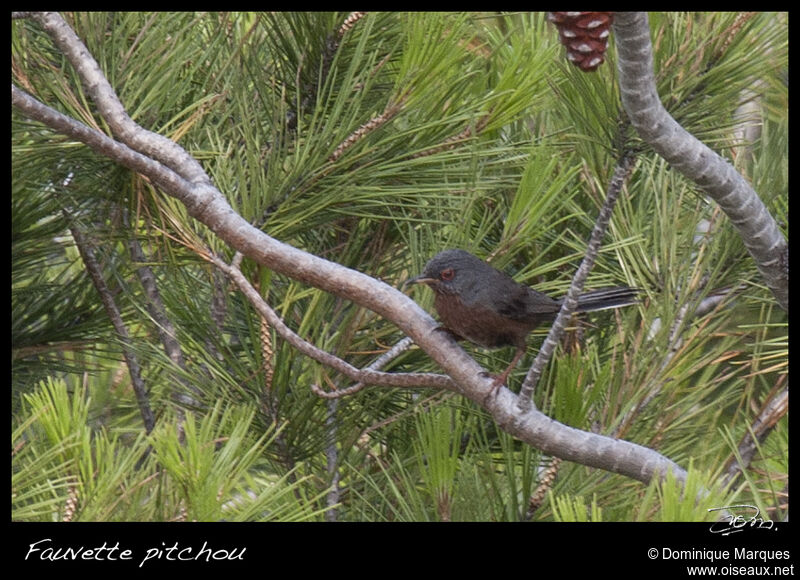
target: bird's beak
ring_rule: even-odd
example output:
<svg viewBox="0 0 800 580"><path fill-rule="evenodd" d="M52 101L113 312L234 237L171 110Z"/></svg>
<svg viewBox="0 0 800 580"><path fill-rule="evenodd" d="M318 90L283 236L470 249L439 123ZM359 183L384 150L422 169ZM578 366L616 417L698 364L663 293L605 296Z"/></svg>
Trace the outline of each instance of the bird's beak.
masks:
<svg viewBox="0 0 800 580"><path fill-rule="evenodd" d="M421 275L407 280L403 283L401 289L405 289L408 285L421 283L426 284L430 284L436 280L433 278L423 276L425 275Z"/></svg>

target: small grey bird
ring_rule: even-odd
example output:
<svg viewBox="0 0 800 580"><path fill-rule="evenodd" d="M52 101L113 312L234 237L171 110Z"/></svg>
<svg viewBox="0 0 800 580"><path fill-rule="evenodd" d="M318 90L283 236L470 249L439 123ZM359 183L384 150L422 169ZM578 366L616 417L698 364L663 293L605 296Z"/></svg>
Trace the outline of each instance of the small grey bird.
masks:
<svg viewBox="0 0 800 580"><path fill-rule="evenodd" d="M564 299L554 299L525 285L516 282L511 277L466 251L457 248L440 252L428 262L420 275L407 281L406 284L424 283L435 292L434 306L440 317L444 328L458 339L463 339L485 348L516 346L516 352L508 367L493 380L495 389L506 383L508 376L525 352L527 335L541 323L554 320ZM638 290L628 287L611 287L583 293L578 300L577 312L586 312L626 306L636 303Z"/></svg>

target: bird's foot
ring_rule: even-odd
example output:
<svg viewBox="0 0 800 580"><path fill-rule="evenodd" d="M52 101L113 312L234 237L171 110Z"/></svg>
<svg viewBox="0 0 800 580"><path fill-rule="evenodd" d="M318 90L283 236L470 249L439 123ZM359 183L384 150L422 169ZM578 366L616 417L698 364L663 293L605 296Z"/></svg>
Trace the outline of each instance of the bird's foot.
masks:
<svg viewBox="0 0 800 580"><path fill-rule="evenodd" d="M496 396L500 389L507 381L508 374L504 373L500 375L495 375L484 371L480 375L493 379L490 391L489 391L484 399L484 402L488 400L491 396Z"/></svg>

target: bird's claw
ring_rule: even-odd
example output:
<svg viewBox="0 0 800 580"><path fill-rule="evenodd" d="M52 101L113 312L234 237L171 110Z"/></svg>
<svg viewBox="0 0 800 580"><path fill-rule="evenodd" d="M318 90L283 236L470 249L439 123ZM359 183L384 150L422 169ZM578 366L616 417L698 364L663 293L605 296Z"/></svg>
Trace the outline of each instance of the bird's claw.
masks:
<svg viewBox="0 0 800 580"><path fill-rule="evenodd" d="M490 391L487 394L484 399L485 403L491 396L496 396L500 389L506 382L506 378L502 375L496 375L485 371L480 372L481 377L482 376L493 379Z"/></svg>

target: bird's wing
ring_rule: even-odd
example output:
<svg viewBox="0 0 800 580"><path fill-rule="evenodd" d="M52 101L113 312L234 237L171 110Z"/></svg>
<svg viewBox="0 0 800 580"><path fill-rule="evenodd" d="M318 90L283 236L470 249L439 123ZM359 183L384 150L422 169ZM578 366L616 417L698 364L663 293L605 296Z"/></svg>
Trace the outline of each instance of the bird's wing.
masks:
<svg viewBox="0 0 800 580"><path fill-rule="evenodd" d="M488 296L487 302L492 304L496 312L511 319L523 322L531 322L541 320L548 315L552 315L560 309L560 303L546 295L536 291L524 285L516 283L512 286L507 284L505 292L487 292Z"/></svg>

